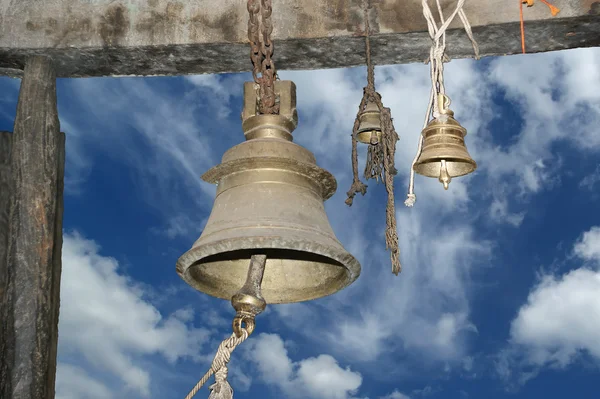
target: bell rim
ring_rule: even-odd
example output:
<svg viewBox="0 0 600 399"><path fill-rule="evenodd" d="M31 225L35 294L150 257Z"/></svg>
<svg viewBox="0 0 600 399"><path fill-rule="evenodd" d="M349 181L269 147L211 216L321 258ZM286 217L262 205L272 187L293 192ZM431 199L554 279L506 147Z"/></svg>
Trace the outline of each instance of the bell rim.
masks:
<svg viewBox="0 0 600 399"><path fill-rule="evenodd" d="M307 252L307 246L311 252L334 260L346 269L346 278L336 291L327 294L299 300L284 302L279 301L273 302L266 301L271 304L297 303L329 296L346 288L356 281L360 275L362 268L357 259L340 245L341 249L329 246L325 246L317 242L303 239L294 240L282 245L280 236L264 236L260 237L241 237L210 242L190 249L180 256L176 264L176 272L188 285L197 290L213 297L230 301L231 298L212 294L199 289L197 284L188 271L192 266L202 259L224 252L231 252L239 250L277 249ZM223 251L220 243L227 247L227 251ZM292 242L296 245L288 245Z"/></svg>
<svg viewBox="0 0 600 399"><path fill-rule="evenodd" d="M253 157L249 158L238 159L219 164L211 168L200 177L208 183L217 184L222 177L243 170L269 168L277 168L286 167L282 169L302 174L317 182L321 188L323 201L325 201L333 196L337 190L337 181L331 173L317 165L313 165L288 158L278 157ZM260 167L256 167L259 163Z"/></svg>
<svg viewBox="0 0 600 399"><path fill-rule="evenodd" d="M472 173L476 170L478 166L476 162L472 159L467 160L458 158L445 157L445 158L434 159L428 160L424 162L418 162L413 166L413 170L417 173L424 176L431 177L438 177L438 175L434 175L422 173L419 169L419 167L425 165L433 163L441 162L443 159L447 162L458 162L470 164L473 168L466 172L458 174L453 175L450 177L459 177L467 175Z"/></svg>
<svg viewBox="0 0 600 399"><path fill-rule="evenodd" d="M381 130L373 129L364 129L366 130L358 131L356 137L356 138L358 142L365 144L370 144L370 138L373 130L375 130L378 138L378 142L382 140L382 134Z"/></svg>

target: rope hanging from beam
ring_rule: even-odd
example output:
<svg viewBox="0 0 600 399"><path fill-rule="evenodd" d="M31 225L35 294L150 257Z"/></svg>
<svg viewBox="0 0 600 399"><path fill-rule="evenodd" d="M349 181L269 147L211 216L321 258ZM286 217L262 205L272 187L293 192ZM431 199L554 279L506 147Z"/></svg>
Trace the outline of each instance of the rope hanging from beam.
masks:
<svg viewBox="0 0 600 399"><path fill-rule="evenodd" d="M424 123L423 128L427 126L431 117L436 118L440 117L440 106L438 103L438 97L445 94L444 77L443 78L444 67L444 63L450 61L446 53L446 31L457 15L461 19L466 33L472 45L476 59L479 59L479 48L477 43L473 36L471 26L463 9L465 0L458 0L456 7L452 14L446 20L443 13L440 0L435 0L441 24L439 27L431 10L428 4L428 0L422 0L423 14L427 22L428 30L432 43L428 61L430 65L431 88L429 101ZM407 198L404 203L408 207L413 207L416 201L416 196L414 192L414 178L415 174L414 167L421 155L424 139L422 135L419 138L417 152L411 165Z"/></svg>

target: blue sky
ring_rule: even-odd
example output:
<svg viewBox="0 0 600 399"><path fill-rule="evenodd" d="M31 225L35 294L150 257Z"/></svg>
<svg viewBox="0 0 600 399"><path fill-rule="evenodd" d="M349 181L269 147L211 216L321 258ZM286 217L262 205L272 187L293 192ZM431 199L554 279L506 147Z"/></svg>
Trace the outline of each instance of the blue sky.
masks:
<svg viewBox="0 0 600 399"><path fill-rule="evenodd" d="M376 82L384 104L390 108L400 140L397 145L396 203L403 273L393 277L384 242L385 188L370 182L368 195L356 199L352 209L343 204L351 179L349 137L366 77L364 68L290 72L281 70L280 77L297 83L300 122L294 140L315 153L318 164L336 175L338 191L325 205L337 238L362 264L362 275L353 285L333 296L308 303L270 306L257 320L257 331L233 354L229 376L237 398L393 399L444 398L596 398L600 353L600 194L600 49L579 49L545 54L453 61L446 67L445 84L457 118L468 130L467 147L479 166L475 174L453 180L447 192L437 180L416 176L416 207L403 207L409 171L423 121L430 84L427 65L377 67ZM227 301L213 299L191 289L175 274L175 261L198 238L212 205L216 188L201 181L199 175L219 162L224 151L243 140L240 122L242 83L252 77L248 74L179 77L59 79L58 93L61 128L67 135L67 157L57 399L156 398L183 398L205 371L221 339L228 336L233 309ZM0 79L0 129L12 131L19 80ZM360 163L363 168L366 149L362 146ZM196 397L208 397L207 389Z"/></svg>

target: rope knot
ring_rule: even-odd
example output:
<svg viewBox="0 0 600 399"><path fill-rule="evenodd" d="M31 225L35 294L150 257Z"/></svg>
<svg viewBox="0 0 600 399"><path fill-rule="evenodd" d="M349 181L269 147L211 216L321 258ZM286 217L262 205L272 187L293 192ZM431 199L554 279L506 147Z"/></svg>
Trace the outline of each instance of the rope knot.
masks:
<svg viewBox="0 0 600 399"><path fill-rule="evenodd" d="M347 193L348 198L347 198L345 202L348 206L352 206L354 197L357 193L361 193L364 197L367 191L367 185L366 185L359 180L355 180L352 185L350 189Z"/></svg>
<svg viewBox="0 0 600 399"><path fill-rule="evenodd" d="M228 374L228 367L226 366L222 366L215 374L215 382L218 383L222 383L225 381L226 381Z"/></svg>
<svg viewBox="0 0 600 399"><path fill-rule="evenodd" d="M433 50L433 55L434 57L440 64L445 61L445 47L440 45L439 46L435 46Z"/></svg>
<svg viewBox="0 0 600 399"><path fill-rule="evenodd" d="M231 336L222 341L212 362L211 367L186 397L186 399L191 399L208 380L215 373L215 383L208 388L212 391L208 399L233 399L233 390L227 381L228 370L227 365L234 349L248 338L249 332L243 327L242 334L238 339L234 331Z"/></svg>
<svg viewBox="0 0 600 399"><path fill-rule="evenodd" d="M226 366L225 366L215 373L215 383L208 387L210 391L209 399L233 399L233 390L227 380L227 376L228 370Z"/></svg>

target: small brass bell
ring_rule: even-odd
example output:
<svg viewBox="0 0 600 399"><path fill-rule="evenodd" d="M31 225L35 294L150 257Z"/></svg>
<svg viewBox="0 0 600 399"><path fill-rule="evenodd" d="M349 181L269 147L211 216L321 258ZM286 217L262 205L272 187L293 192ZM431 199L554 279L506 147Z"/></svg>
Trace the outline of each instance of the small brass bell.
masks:
<svg viewBox="0 0 600 399"><path fill-rule="evenodd" d="M359 116L359 128L357 134L357 140L362 143L375 145L378 144L381 139L382 132L380 122L380 112L376 103L368 101L364 111Z"/></svg>
<svg viewBox="0 0 600 399"><path fill-rule="evenodd" d="M418 160L414 166L414 171L419 174L430 177L437 177L447 191L451 178L462 176L472 172L476 169L477 165L467 151L464 138L468 132L454 118L454 112L447 108L449 101L448 97L440 95L439 99L440 117L433 120L423 129L422 134L424 138L423 149Z"/></svg>
<svg viewBox="0 0 600 399"><path fill-rule="evenodd" d="M254 82L246 82L244 88L243 129L246 141L229 149L222 157L222 163L207 171L202 177L205 181L217 184L217 192L211 213L202 234L189 251L182 255L177 262L177 273L191 286L209 295L228 300L244 285L252 255L267 255L261 289L265 301L272 304L305 301L332 294L346 287L358 278L361 267L357 260L343 248L333 232L324 209L324 201L335 193L337 186L335 178L327 171L317 166L314 156L310 151L292 142L292 133L297 124L295 84L290 81L275 81L275 92L280 98L280 115L259 115L257 108L257 94Z"/></svg>

